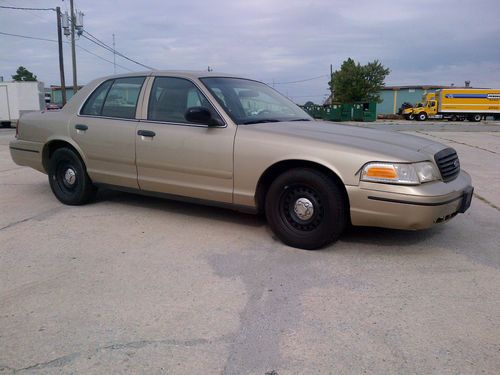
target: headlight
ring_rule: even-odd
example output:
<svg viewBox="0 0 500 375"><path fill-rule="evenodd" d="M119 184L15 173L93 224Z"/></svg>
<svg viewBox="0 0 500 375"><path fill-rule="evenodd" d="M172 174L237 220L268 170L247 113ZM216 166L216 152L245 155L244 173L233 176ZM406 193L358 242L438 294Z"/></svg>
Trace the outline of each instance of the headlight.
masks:
<svg viewBox="0 0 500 375"><path fill-rule="evenodd" d="M360 177L362 181L411 185L415 185L440 179L440 175L433 163L429 162L422 162L409 164L397 163L373 162L365 165L362 169Z"/></svg>

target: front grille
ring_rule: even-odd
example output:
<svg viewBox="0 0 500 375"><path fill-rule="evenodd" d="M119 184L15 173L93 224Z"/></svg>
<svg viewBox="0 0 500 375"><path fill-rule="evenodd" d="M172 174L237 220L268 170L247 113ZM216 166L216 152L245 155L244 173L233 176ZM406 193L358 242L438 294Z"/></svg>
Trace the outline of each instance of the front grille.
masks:
<svg viewBox="0 0 500 375"><path fill-rule="evenodd" d="M447 148L435 154L434 157L444 182L450 181L456 178L460 171L460 164L457 153L453 148Z"/></svg>

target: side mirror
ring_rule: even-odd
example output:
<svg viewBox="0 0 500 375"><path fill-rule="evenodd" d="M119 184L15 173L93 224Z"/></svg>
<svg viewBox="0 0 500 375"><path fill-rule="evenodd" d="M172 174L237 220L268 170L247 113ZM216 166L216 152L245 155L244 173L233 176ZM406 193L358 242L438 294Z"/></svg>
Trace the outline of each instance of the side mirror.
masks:
<svg viewBox="0 0 500 375"><path fill-rule="evenodd" d="M212 117L211 112L207 108L201 107L191 107L187 109L184 118L189 122L211 126L222 126L223 124L221 120L217 118Z"/></svg>

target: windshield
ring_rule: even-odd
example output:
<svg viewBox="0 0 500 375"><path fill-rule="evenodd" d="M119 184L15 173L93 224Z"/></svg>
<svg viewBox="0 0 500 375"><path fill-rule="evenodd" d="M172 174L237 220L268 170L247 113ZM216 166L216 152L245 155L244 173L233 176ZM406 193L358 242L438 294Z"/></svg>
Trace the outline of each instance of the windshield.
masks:
<svg viewBox="0 0 500 375"><path fill-rule="evenodd" d="M295 121L309 121L313 119L295 104L268 86L262 83L250 80L238 78L218 77L201 78L201 80L219 103L236 124L250 124L268 122Z"/></svg>

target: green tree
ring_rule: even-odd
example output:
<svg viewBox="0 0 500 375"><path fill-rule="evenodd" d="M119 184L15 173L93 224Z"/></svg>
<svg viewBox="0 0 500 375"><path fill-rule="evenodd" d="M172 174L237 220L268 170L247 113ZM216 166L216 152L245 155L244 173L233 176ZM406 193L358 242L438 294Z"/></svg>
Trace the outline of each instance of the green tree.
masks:
<svg viewBox="0 0 500 375"><path fill-rule="evenodd" d="M364 101L381 103L378 93L384 85L385 79L390 72L389 68L385 68L377 59L365 65L361 65L350 58L349 58L342 63L341 68L333 73L329 84L334 96L334 101L343 102L347 103L352 102Z"/></svg>
<svg viewBox="0 0 500 375"><path fill-rule="evenodd" d="M23 66L19 66L17 70L15 75L12 75L12 79L15 81L37 81L37 76L35 75L24 67Z"/></svg>

